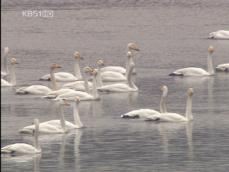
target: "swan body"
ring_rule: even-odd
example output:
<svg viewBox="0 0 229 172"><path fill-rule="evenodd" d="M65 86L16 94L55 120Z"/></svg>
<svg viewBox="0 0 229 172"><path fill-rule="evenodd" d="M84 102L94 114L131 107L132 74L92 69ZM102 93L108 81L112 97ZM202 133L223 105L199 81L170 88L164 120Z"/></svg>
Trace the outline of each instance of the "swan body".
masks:
<svg viewBox="0 0 229 172"><path fill-rule="evenodd" d="M227 63L218 65L217 64L216 71L226 72L229 72L229 63Z"/></svg>
<svg viewBox="0 0 229 172"><path fill-rule="evenodd" d="M9 87L7 86L12 86L14 85L9 82L1 78L1 86L3 87L7 87L5 86Z"/></svg>
<svg viewBox="0 0 229 172"><path fill-rule="evenodd" d="M24 143L17 143L5 146L6 147L1 148L1 153L12 154L36 154L41 153L41 149L38 143L38 139L39 125L39 121L40 120L36 119L34 121L35 126L33 132L34 130L34 146Z"/></svg>
<svg viewBox="0 0 229 172"><path fill-rule="evenodd" d="M77 81L73 82L67 83L62 86L62 88L67 88L79 91L86 91L85 85L85 81ZM91 88L92 88L93 85L92 82L88 82L88 87Z"/></svg>
<svg viewBox="0 0 229 172"><path fill-rule="evenodd" d="M124 67L118 66L107 66L102 68L101 69L102 74L104 72L110 71L115 72L117 72L123 74L127 73L126 72L126 69Z"/></svg>
<svg viewBox="0 0 229 172"><path fill-rule="evenodd" d="M214 48L211 46L209 46L208 51L209 55L208 53L208 71L205 70L201 68L191 67L179 69L175 71L168 75L173 76L207 76L214 75L214 71L212 59L212 53L214 52Z"/></svg>
<svg viewBox="0 0 229 172"><path fill-rule="evenodd" d="M104 71L106 72L101 72L101 77L102 81L107 82L113 82L122 81L126 81L126 77L121 73L112 71Z"/></svg>
<svg viewBox="0 0 229 172"><path fill-rule="evenodd" d="M45 96L43 97L46 98L55 98L60 95L63 94L70 93L74 93L75 91L75 90L68 88L61 88L63 89L55 90L50 92Z"/></svg>
<svg viewBox="0 0 229 172"><path fill-rule="evenodd" d="M213 39L229 39L229 31L223 30L217 30L219 31L209 33L209 34L208 38Z"/></svg>
<svg viewBox="0 0 229 172"><path fill-rule="evenodd" d="M32 86L18 88L16 91L16 94L26 94L41 95L46 95L52 91L51 89L46 86L40 85L30 85Z"/></svg>

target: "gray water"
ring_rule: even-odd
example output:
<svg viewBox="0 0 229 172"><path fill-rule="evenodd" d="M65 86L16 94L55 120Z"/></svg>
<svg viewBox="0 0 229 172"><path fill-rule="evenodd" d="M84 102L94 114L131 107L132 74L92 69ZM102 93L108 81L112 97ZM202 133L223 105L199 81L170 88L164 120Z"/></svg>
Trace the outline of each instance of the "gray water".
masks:
<svg viewBox="0 0 229 172"><path fill-rule="evenodd" d="M136 84L139 88L139 93L101 94L101 100L92 102L81 102L79 110L82 122L87 127L64 135L41 135L39 139L43 151L41 156L2 157L2 171L44 171L51 172L73 171L82 172L109 171L132 171L140 172L157 171L214 172L229 171L229 75L225 73L218 73L213 77L191 78L179 78L168 77L169 73L176 69L191 66L206 68L207 47L212 44L215 48L214 59L214 65L229 62L229 41L205 39L210 32L222 29L229 30L229 0L195 0L191 1L179 0L134 0L100 0L96 1L84 0L66 0L57 1L46 0L42 2L35 0L2 0L2 47L8 46L11 50L10 57L16 57L19 62L16 68L17 76L17 88L24 85L37 84L49 85L49 82L38 81L39 77L49 72L49 65L54 62L62 65L62 70L72 72L72 55L75 51L79 51L85 59L80 66L95 65L97 58L103 58L106 64L124 65L126 55L126 45L130 42L137 42L141 49L136 58ZM39 118L41 122L59 117L53 103L31 95L14 95L15 88L1 88L1 146L18 142L32 143L32 137L20 135L17 130L32 123L34 118ZM145 108L159 109L159 103L160 93L159 88L163 83L169 87L168 105L169 111L184 114L185 109L186 91L188 87L194 87L193 104L194 121L189 123L154 123L137 120L128 120L120 118L120 115L134 109ZM54 10L54 18L31 17L22 17L22 10L32 10ZM72 120L72 111L70 107L66 107L65 112L67 120Z"/></svg>

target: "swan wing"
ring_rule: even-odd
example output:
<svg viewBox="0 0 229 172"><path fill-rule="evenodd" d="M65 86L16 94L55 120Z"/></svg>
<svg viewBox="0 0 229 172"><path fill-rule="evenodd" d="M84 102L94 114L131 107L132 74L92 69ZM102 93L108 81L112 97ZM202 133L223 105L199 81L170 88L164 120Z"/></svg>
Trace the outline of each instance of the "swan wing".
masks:
<svg viewBox="0 0 229 172"><path fill-rule="evenodd" d="M72 74L67 72L56 72L58 73L54 73L56 81L75 81L79 79L77 78ZM50 74L47 74L43 76L39 79L42 80L50 80L51 77Z"/></svg>
<svg viewBox="0 0 229 172"><path fill-rule="evenodd" d="M27 154L40 153L40 151L36 149L36 148L31 145L23 143L18 143L14 144L8 145L2 148L1 149L1 153L19 154Z"/></svg>
<svg viewBox="0 0 229 172"><path fill-rule="evenodd" d="M126 77L121 73L112 71L104 71L106 72L102 72L101 75L102 81L108 82L111 81L109 82L122 81L126 81Z"/></svg>
<svg viewBox="0 0 229 172"><path fill-rule="evenodd" d="M31 85L33 86L26 87L22 87L17 89L16 92L18 94L28 94L41 95L45 95L52 91L51 89L45 86L41 85Z"/></svg>
<svg viewBox="0 0 229 172"><path fill-rule="evenodd" d="M60 94L56 99L56 100L63 99L63 98L69 100L74 100L77 95L80 99L81 100L91 100L95 98L91 95L85 92L79 91L75 91L73 90L72 92L68 92L63 94Z"/></svg>
<svg viewBox="0 0 229 172"><path fill-rule="evenodd" d="M133 91L135 90L131 88L125 83L118 83L116 84L106 85L99 88L98 89L99 91L106 92L124 92Z"/></svg>
<svg viewBox="0 0 229 172"><path fill-rule="evenodd" d="M187 67L189 68L185 68L179 69L170 74L170 75L179 76L204 76L209 75L209 73L203 69L201 68L191 67Z"/></svg>
<svg viewBox="0 0 229 172"><path fill-rule="evenodd" d="M108 66L101 68L101 72L109 71L118 72L124 74L126 73L126 69L124 67L118 66Z"/></svg>
<svg viewBox="0 0 229 172"><path fill-rule="evenodd" d="M137 109L139 110L134 110L127 113L123 115L120 116L123 118L144 118L146 119L151 117L152 116L156 115L160 115L160 112L157 111L152 109Z"/></svg>
<svg viewBox="0 0 229 172"><path fill-rule="evenodd" d="M11 84L7 81L3 79L1 79L1 86L12 86L12 84Z"/></svg>

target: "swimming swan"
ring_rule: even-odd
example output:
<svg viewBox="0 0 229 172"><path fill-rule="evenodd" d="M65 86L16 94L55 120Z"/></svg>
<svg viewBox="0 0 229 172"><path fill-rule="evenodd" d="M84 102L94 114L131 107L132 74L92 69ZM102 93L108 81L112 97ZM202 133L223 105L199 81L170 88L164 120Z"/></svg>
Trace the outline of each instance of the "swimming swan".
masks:
<svg viewBox="0 0 229 172"><path fill-rule="evenodd" d="M189 88L187 91L187 96L186 111L185 116L175 113L173 113L167 112L151 116L147 117L147 120L157 121L170 122L184 122L191 121L193 120L192 109L192 97L194 90L193 92L193 88Z"/></svg>
<svg viewBox="0 0 229 172"><path fill-rule="evenodd" d="M38 119L34 119L35 130L33 130L34 132L34 146L24 143L17 143L5 146L6 147L1 148L1 153L14 154L12 155L17 154L37 154L41 153L41 149L38 142L39 123L39 120Z"/></svg>
<svg viewBox="0 0 229 172"><path fill-rule="evenodd" d="M102 86L96 89L100 90L98 91L107 92L127 92L138 91L138 87L136 86L132 80L132 73L134 69L134 65L135 66L132 62L130 65L130 70L128 71L127 78L127 83L121 83L106 85Z"/></svg>
<svg viewBox="0 0 229 172"><path fill-rule="evenodd" d="M64 100L59 100L57 103L59 114L60 112L60 119L56 120L52 120L40 123L39 128L39 132L43 134L57 134L64 133L68 132L67 121L65 121L65 118L63 112L63 105L70 105ZM28 134L32 134L34 130L35 126L34 125L30 125L25 127L18 131L21 133Z"/></svg>
<svg viewBox="0 0 229 172"><path fill-rule="evenodd" d="M221 72L229 72L229 63L227 63L218 65L217 64L216 71Z"/></svg>
<svg viewBox="0 0 229 172"><path fill-rule="evenodd" d="M209 33L209 34L208 38L213 39L229 39L229 31L223 30L217 30L219 31Z"/></svg>
<svg viewBox="0 0 229 172"><path fill-rule="evenodd" d="M61 72L55 73L56 80L59 81L74 81L82 79L82 75L81 75L79 63L80 59L83 59L80 54L79 52L75 52L74 55L75 60L74 69L74 75L70 73L66 72ZM51 80L51 78L50 74L47 74L43 76L39 79L42 80L49 80L47 81Z"/></svg>
<svg viewBox="0 0 229 172"><path fill-rule="evenodd" d="M1 70L1 76L4 77L8 75L9 74L8 65L8 57L9 51L10 51L8 47L5 47L4 50L3 60L3 64Z"/></svg>
<svg viewBox="0 0 229 172"><path fill-rule="evenodd" d="M108 66L101 68L101 72L109 71L118 72L123 74L127 74L129 69L129 65L132 63L134 63L133 58L133 56L130 57L132 58L128 58L126 64L126 68L119 66ZM140 51L140 50L137 44L135 43L129 43L127 46L128 51L132 52L133 55L134 51L138 51L136 52ZM135 71L132 72L135 73Z"/></svg>
<svg viewBox="0 0 229 172"><path fill-rule="evenodd" d="M208 61L207 60L208 64L208 71L205 71L205 70L201 68L191 67L180 69L177 70L170 74L168 75L173 76L207 76L214 75L214 71L212 59L212 53L214 52L214 48L211 46L209 46L208 51L208 59L207 57Z"/></svg>
<svg viewBox="0 0 229 172"><path fill-rule="evenodd" d="M148 119L150 116L159 115L161 114L159 113L163 113L167 112L166 106L165 103L165 98L166 98L168 93L168 89L167 86L163 85L160 88L160 89L162 93L160 103L160 112L157 111L152 109L140 109L131 111L125 114L121 115L121 118L133 119L138 118Z"/></svg>
<svg viewBox="0 0 229 172"><path fill-rule="evenodd" d="M18 64L17 60L15 58L11 58L11 62L10 65L11 63L10 68L10 82L7 81L1 78L1 86L4 86L2 87L7 86L15 86L16 85L16 81L15 68L15 64Z"/></svg>
<svg viewBox="0 0 229 172"><path fill-rule="evenodd" d="M49 87L41 85L30 85L32 86L24 87L23 87L16 89L16 94L25 94L42 95L46 95L50 93L51 91L52 93L52 89L49 88ZM57 64L52 64L50 68L50 73L52 85L53 90L54 90L58 89L54 74L54 70L60 68L61 68L61 66Z"/></svg>

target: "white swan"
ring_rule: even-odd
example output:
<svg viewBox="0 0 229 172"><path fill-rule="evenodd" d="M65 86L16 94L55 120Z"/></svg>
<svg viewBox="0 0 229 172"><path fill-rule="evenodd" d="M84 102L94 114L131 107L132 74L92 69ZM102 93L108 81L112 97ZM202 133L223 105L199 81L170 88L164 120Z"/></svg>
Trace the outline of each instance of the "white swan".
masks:
<svg viewBox="0 0 229 172"><path fill-rule="evenodd" d="M229 63L227 63L218 65L217 64L216 71L223 72L229 72Z"/></svg>
<svg viewBox="0 0 229 172"><path fill-rule="evenodd" d="M128 71L127 78L127 83L120 83L108 85L102 86L98 88L99 91L106 92L127 92L138 91L138 87L136 86L132 80L132 71L134 70L134 66L135 66L132 62L130 65L130 70Z"/></svg>
<svg viewBox="0 0 229 172"><path fill-rule="evenodd" d="M127 79L122 73L111 71L107 71L101 72L101 67L105 65L104 64L103 59L102 61L101 59L97 61L98 69L98 75L103 82L111 82L122 81L126 81Z"/></svg>
<svg viewBox="0 0 229 172"><path fill-rule="evenodd" d="M151 116L147 117L147 120L157 121L170 122L184 122L191 121L193 120L192 109L192 102L193 88L189 88L187 92L188 96L187 95L186 111L185 116L175 113L173 113L167 112Z"/></svg>
<svg viewBox="0 0 229 172"><path fill-rule="evenodd" d="M65 121L65 118L63 112L63 105L68 105L68 103L64 100L60 100L57 102L58 108L58 110L60 114L60 119L58 120L52 120L40 123L39 128L39 133L48 134L57 134L64 133L68 132L67 121ZM34 130L35 126L34 125L30 125L25 127L18 131L21 133L28 134L32 134Z"/></svg>
<svg viewBox="0 0 229 172"><path fill-rule="evenodd" d="M15 64L18 64L16 59L15 58L11 58L11 62L10 65L11 63L10 68L10 82L7 81L3 79L1 79L1 86L4 86L2 87L7 86L15 86L16 85L16 81L15 68Z"/></svg>
<svg viewBox="0 0 229 172"><path fill-rule="evenodd" d="M219 31L209 33L209 34L208 38L213 39L229 39L229 31L223 30L217 30Z"/></svg>
<svg viewBox="0 0 229 172"><path fill-rule="evenodd" d="M160 104L160 112L157 111L152 109L143 109L133 110L125 114L121 115L122 118L134 119L137 118L147 119L151 116L158 115L160 115L160 113L164 113L167 112L166 106L165 103L165 98L166 98L168 93L168 89L167 86L163 85L160 88L161 92L162 92Z"/></svg>
<svg viewBox="0 0 229 172"><path fill-rule="evenodd" d="M75 52L74 55L75 60L74 69L74 75L70 73L66 72L61 72L55 73L56 80L59 81L65 81L63 82L72 81L80 80L82 79L82 75L81 75L79 63L80 59L84 59L80 56L80 53L79 52ZM43 76L39 79L42 80L51 80L51 78L50 74L47 74Z"/></svg>
<svg viewBox="0 0 229 172"><path fill-rule="evenodd" d="M127 59L126 66L126 68L119 66L108 66L101 68L101 72L109 71L118 72L123 74L127 74L128 72L130 63L134 63L133 58L133 56L132 57ZM130 43L127 45L128 51L132 52L133 55L134 52L135 51L140 51L140 50L137 44L135 43ZM136 71L132 72L135 73L135 72Z"/></svg>
<svg viewBox="0 0 229 172"><path fill-rule="evenodd" d="M3 65L1 71L1 76L4 77L9 74L8 65L8 60L9 48L7 47L4 48L3 63L2 62Z"/></svg>
<svg viewBox="0 0 229 172"><path fill-rule="evenodd" d="M212 53L214 52L214 48L211 46L209 46L208 51L208 60L207 58L208 66L208 71L205 71L205 70L201 68L191 67L180 69L179 69L175 71L168 75L173 76L207 76L214 75L214 71L212 59Z"/></svg>
<svg viewBox="0 0 229 172"><path fill-rule="evenodd" d="M93 83L92 94L90 94L85 92L72 90L71 92L70 89L66 93L60 94L53 100L56 100L61 99L74 100L77 95L80 99L80 100L84 101L93 100L99 100L100 98L98 93L97 90L95 74L93 73L96 71L91 71L91 75L93 75Z"/></svg>
<svg viewBox="0 0 229 172"><path fill-rule="evenodd" d="M23 87L16 89L16 94L25 94L42 95L46 95L51 92L52 92L52 88L51 90L49 87L41 85L30 85L32 86L24 87ZM50 68L50 73L52 74L50 74L52 79L51 79L53 90L56 90L57 89L57 85L54 75L54 70L60 68L61 68L61 66L57 64L52 64Z"/></svg>
<svg viewBox="0 0 229 172"><path fill-rule="evenodd" d="M34 146L24 143L19 143L8 145L2 148L1 149L1 153L14 154L12 155L17 154L37 154L41 153L41 149L38 142L39 123L39 120L38 119L34 119L35 130L34 131Z"/></svg>
<svg viewBox="0 0 229 172"><path fill-rule="evenodd" d="M78 91L86 91L84 92L90 93L90 89L92 88L93 84L87 80L89 79L86 77L88 76L84 77L83 81L78 81L67 83L62 86L62 88L68 88ZM88 66L84 68L84 71L86 75L89 74L92 69Z"/></svg>

